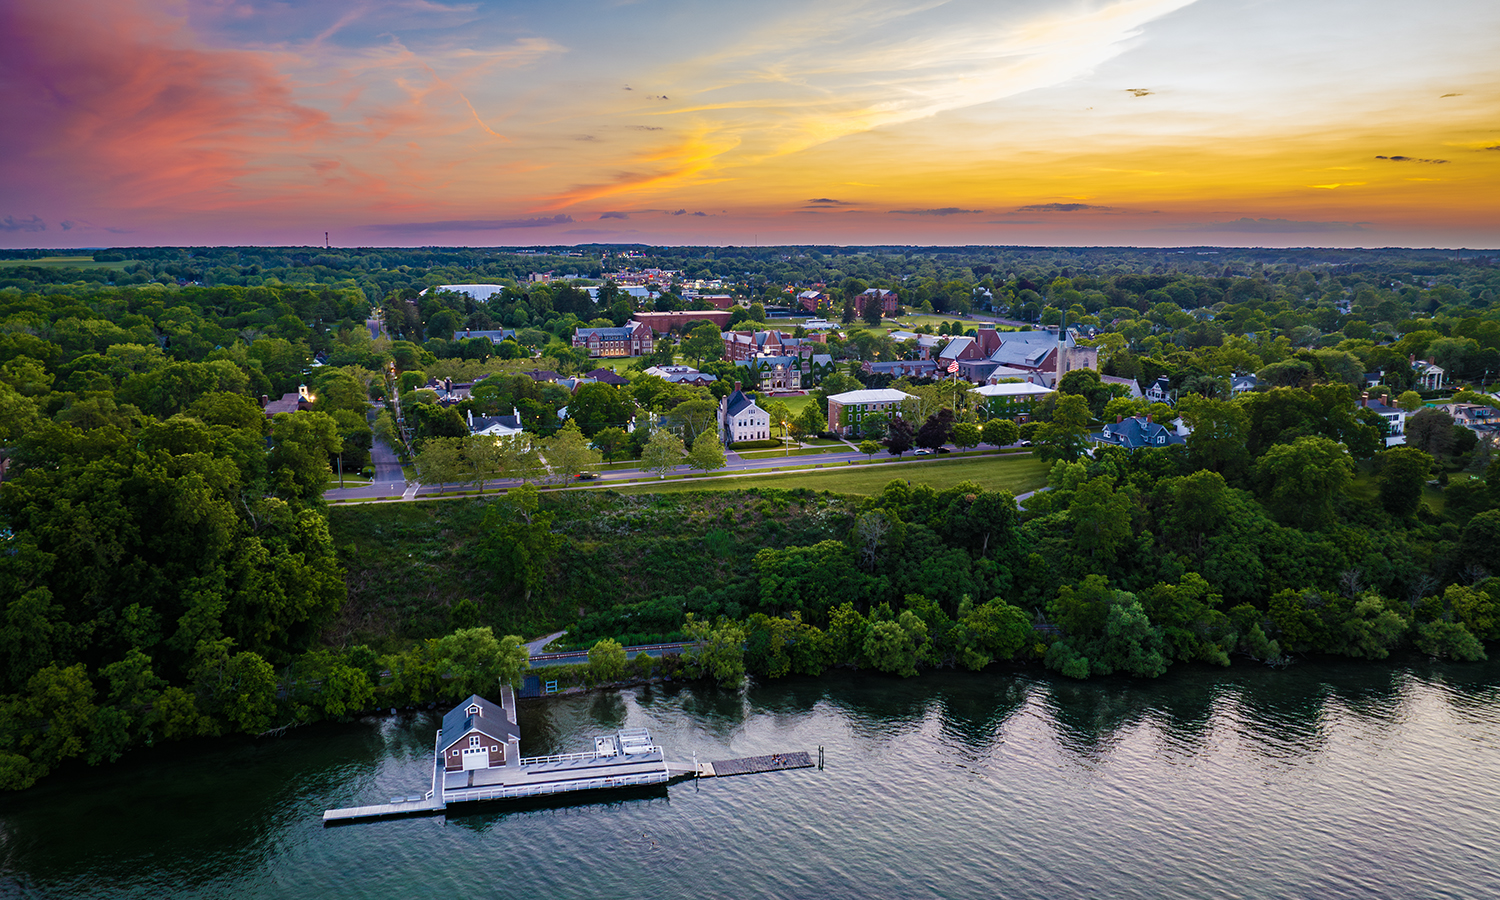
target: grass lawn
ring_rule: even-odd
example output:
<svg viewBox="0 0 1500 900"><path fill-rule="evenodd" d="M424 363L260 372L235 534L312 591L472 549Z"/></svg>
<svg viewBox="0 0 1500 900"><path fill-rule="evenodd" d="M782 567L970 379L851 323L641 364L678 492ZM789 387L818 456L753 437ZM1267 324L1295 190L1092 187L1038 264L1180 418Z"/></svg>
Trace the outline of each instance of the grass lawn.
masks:
<svg viewBox="0 0 1500 900"><path fill-rule="evenodd" d="M111 262L97 262L91 256L60 256L26 260L20 259L0 260L0 267L31 266L46 268L113 269L119 271L130 265L134 264L134 260Z"/></svg>
<svg viewBox="0 0 1500 900"><path fill-rule="evenodd" d="M827 468L741 477L668 481L616 489L624 494L737 490L761 487L787 489L800 487L837 493L867 495L880 492L890 480L903 479L942 490L964 481L973 481L990 490L1005 490L1017 495L1044 486L1051 464L1031 456L992 457L914 462L897 466L841 465Z"/></svg>
<svg viewBox="0 0 1500 900"><path fill-rule="evenodd" d="M826 448L814 447L790 450L766 450L737 453L743 459L764 459L788 456L818 455L827 452Z"/></svg>
<svg viewBox="0 0 1500 900"><path fill-rule="evenodd" d="M786 405L793 418L800 414L802 410L815 401L816 398L809 394L800 396L770 397L765 397L759 402L763 405L779 401Z"/></svg>
<svg viewBox="0 0 1500 900"><path fill-rule="evenodd" d="M941 314L911 314L892 320L882 320L880 329L888 333L893 330L914 330L916 326L929 325L935 330L940 323L947 322L959 321L964 329L977 328L982 325L994 327L1002 331L1014 331L1015 327L980 321L963 319L953 316L945 316Z"/></svg>
<svg viewBox="0 0 1500 900"><path fill-rule="evenodd" d="M637 358L631 357L615 357L611 358L598 358L590 359L587 364L588 368L583 371L590 371L601 368L608 369L622 375Z"/></svg>

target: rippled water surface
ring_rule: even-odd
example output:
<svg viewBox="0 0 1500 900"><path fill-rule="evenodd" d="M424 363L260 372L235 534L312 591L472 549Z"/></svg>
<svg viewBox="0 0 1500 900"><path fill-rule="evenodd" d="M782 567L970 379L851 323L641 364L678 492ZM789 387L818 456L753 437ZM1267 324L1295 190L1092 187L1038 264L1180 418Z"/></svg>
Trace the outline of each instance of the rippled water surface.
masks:
<svg viewBox="0 0 1500 900"><path fill-rule="evenodd" d="M1182 670L1154 683L1056 681L1025 675L929 675L909 681L843 675L728 692L670 686L522 703L522 750L528 755L581 749L588 736L627 725L648 727L674 760L715 759L824 746L827 768L694 782L576 805L487 808L481 813L323 828L320 811L426 789L435 717L426 715L303 729L281 739L168 747L101 769L73 768L25 794L0 798L0 897L444 897L466 895L623 900L686 897L1183 898L1500 897L1500 666L1350 665Z"/></svg>

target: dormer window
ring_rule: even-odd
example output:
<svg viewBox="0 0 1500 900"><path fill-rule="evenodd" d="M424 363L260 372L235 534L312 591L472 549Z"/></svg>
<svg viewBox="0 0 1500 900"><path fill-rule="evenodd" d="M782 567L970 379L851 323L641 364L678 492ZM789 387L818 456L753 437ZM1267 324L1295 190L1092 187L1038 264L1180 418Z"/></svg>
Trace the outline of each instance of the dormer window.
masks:
<svg viewBox="0 0 1500 900"><path fill-rule="evenodd" d="M471 716L476 715L480 715L480 709L477 704L473 704L466 710L466 714Z"/></svg>

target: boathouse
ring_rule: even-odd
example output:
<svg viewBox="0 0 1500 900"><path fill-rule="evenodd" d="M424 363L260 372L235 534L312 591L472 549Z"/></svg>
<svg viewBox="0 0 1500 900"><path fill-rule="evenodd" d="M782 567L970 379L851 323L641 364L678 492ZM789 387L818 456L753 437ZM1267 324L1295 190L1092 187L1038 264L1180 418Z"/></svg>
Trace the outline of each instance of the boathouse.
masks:
<svg viewBox="0 0 1500 900"><path fill-rule="evenodd" d="M445 715L438 743L445 773L493 768L506 765L507 759L519 760L519 729L516 723L513 702L508 707L497 705L477 695L472 695Z"/></svg>

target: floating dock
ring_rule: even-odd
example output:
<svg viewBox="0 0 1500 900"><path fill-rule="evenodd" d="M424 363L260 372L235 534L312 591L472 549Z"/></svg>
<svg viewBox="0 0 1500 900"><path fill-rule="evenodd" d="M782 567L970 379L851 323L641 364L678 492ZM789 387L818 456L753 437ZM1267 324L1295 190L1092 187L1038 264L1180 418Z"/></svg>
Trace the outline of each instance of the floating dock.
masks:
<svg viewBox="0 0 1500 900"><path fill-rule="evenodd" d="M720 777L760 773L791 769L812 768L815 764L806 751L792 752L725 760L708 763L710 775Z"/></svg>
<svg viewBox="0 0 1500 900"><path fill-rule="evenodd" d="M594 739L594 749L586 752L529 758L519 757L514 694L508 686L502 688L498 706L475 696L447 714L436 738L431 787L426 793L397 796L381 804L324 810L324 825L438 814L457 804L542 797L565 793L657 785L685 777L714 777L813 767L809 753L798 751L691 765L667 762L646 729L626 729Z"/></svg>

